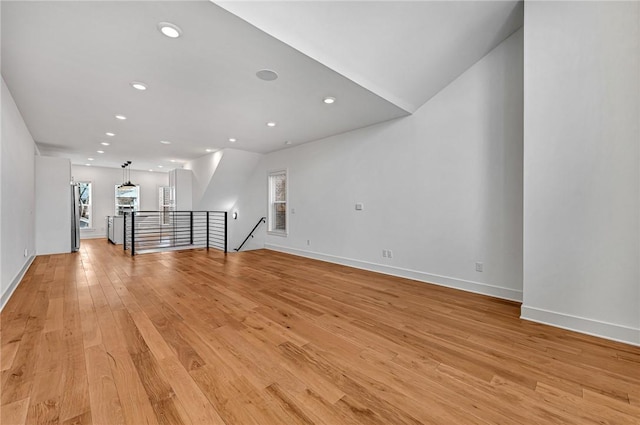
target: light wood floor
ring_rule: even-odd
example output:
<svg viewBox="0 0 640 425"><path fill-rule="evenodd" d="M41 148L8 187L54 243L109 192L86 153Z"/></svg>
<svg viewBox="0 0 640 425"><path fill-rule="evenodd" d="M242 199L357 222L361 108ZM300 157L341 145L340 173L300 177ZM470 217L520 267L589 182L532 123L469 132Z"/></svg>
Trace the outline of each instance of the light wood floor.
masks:
<svg viewBox="0 0 640 425"><path fill-rule="evenodd" d="M2 425L17 424L258 424L355 424L378 425L411 424L640 424L640 349L520 320L518 304L425 284L267 251L224 255L217 251L192 251L142 255L132 258L104 240L82 241L81 253L38 257L1 315Z"/></svg>

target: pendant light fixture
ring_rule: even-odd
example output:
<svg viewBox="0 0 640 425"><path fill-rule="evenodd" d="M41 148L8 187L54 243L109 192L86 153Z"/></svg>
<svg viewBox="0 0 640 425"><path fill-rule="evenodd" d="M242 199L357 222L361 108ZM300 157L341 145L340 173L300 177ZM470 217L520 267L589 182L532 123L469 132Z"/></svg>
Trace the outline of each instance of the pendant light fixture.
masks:
<svg viewBox="0 0 640 425"><path fill-rule="evenodd" d="M122 165L121 166L123 170L123 184L118 187L124 189L133 188L137 186L131 182L130 179L130 166L132 162L131 161L127 161Z"/></svg>

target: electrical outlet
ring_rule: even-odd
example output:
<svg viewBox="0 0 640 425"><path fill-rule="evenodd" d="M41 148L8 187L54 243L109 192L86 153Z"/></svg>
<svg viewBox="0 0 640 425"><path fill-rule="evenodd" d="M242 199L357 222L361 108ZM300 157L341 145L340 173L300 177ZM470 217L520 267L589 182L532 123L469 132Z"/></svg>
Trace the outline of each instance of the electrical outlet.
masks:
<svg viewBox="0 0 640 425"><path fill-rule="evenodd" d="M27 257L28 255L28 250L26 247L24 250L24 257Z"/></svg>
<svg viewBox="0 0 640 425"><path fill-rule="evenodd" d="M481 262L476 262L475 264L475 268L476 272L483 272L483 263Z"/></svg>
<svg viewBox="0 0 640 425"><path fill-rule="evenodd" d="M365 208L364 207L363 203L356 203L355 206L355 210L360 211L361 211Z"/></svg>
<svg viewBox="0 0 640 425"><path fill-rule="evenodd" d="M310 240L309 239L306 241L308 247L309 245L310 247Z"/></svg>
<svg viewBox="0 0 640 425"><path fill-rule="evenodd" d="M387 257L389 258L393 258L393 251L391 250L387 250Z"/></svg>
<svg viewBox="0 0 640 425"><path fill-rule="evenodd" d="M382 256L385 258L387 258L387 250L384 250L383 248L382 252Z"/></svg>

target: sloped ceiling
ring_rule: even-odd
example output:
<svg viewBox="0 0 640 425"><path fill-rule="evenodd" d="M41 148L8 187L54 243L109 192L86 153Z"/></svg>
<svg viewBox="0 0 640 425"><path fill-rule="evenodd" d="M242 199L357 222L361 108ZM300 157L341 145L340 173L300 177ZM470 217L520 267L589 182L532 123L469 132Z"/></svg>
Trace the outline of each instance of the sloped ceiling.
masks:
<svg viewBox="0 0 640 425"><path fill-rule="evenodd" d="M303 1L299 2L271 1L215 1L221 6L259 28L404 109L413 112L495 47L523 25L523 2L518 0L480 1L447 1Z"/></svg>
<svg viewBox="0 0 640 425"><path fill-rule="evenodd" d="M2 74L42 154L68 157L75 163L118 167L124 160L133 160L132 168L162 171L206 154L206 150L229 148L264 153L407 115L474 63L521 24L521 3L508 1L483 2L296 2L224 3L220 6L208 1L80 2L50 1L42 2L2 1L1 6L1 42ZM177 39L165 38L156 26L164 20L180 26L184 35ZM280 77L269 83L256 78L256 71L265 68L277 71ZM149 86L145 92L135 91L129 83L140 80ZM321 102L326 95L338 99L332 106ZM116 113L128 116L126 121L115 120ZM266 121L278 122L275 128L266 127Z"/></svg>

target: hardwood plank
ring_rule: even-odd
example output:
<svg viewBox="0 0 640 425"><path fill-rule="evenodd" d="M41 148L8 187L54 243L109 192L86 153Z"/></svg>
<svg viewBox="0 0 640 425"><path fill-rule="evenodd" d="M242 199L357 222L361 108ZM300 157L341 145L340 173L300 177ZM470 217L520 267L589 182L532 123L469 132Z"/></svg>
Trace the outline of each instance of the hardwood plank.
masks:
<svg viewBox="0 0 640 425"><path fill-rule="evenodd" d="M47 301L48 292L46 287L38 291L33 295L35 299L30 311L23 334L18 338L21 342L11 367L2 372L2 404L6 404L30 397L36 365L36 360L39 354L39 344L41 340L41 332L44 327L44 323ZM27 288L28 291L33 293L33 288Z"/></svg>
<svg viewBox="0 0 640 425"><path fill-rule="evenodd" d="M25 399L2 405L0 408L0 423L4 425L22 425L26 423L26 420L30 402L29 398L25 398Z"/></svg>
<svg viewBox="0 0 640 425"><path fill-rule="evenodd" d="M170 379L172 385L178 398L184 407L193 424L210 425L224 425L224 421L210 402L197 385L188 372L176 358L168 358L160 361L160 366Z"/></svg>
<svg viewBox="0 0 640 425"><path fill-rule="evenodd" d="M102 337L90 291L88 286L78 287L78 301L80 309L83 337L83 344L85 348L101 344L102 342Z"/></svg>
<svg viewBox="0 0 640 425"><path fill-rule="evenodd" d="M15 341L7 344L3 344L1 349L0 356L0 371L5 371L11 367L16 356L19 346L19 341Z"/></svg>
<svg viewBox="0 0 640 425"><path fill-rule="evenodd" d="M632 403L630 399L628 403L618 400L612 399L609 397L600 393L585 389L583 395L584 404L592 403L597 404L600 406L599 412L607 412L600 417L616 417L616 423L625 423L628 421L628 417L640 418L640 405ZM619 412L623 414L619 416L614 412Z"/></svg>
<svg viewBox="0 0 640 425"><path fill-rule="evenodd" d="M148 396L143 386L131 356L143 351L149 351L127 312L123 310L119 310L113 313L116 318L108 317L105 325L121 331L116 333L118 341L106 341L111 359L110 363L112 376L120 399L124 417L127 423L147 424L154 425L158 423L154 413Z"/></svg>
<svg viewBox="0 0 640 425"><path fill-rule="evenodd" d="M195 370L190 371L191 376L216 410L226 424L250 424L254 423L259 424L240 404L238 394L232 383L238 380L239 376L235 375L231 376L229 372L225 367L217 368L211 363Z"/></svg>
<svg viewBox="0 0 640 425"><path fill-rule="evenodd" d="M65 286L64 297L62 349L65 354L61 359L62 367L62 393L60 409L60 422L71 420L82 423L90 419L90 405L86 364L84 354L83 335L75 281L71 279Z"/></svg>
<svg viewBox="0 0 640 425"><path fill-rule="evenodd" d="M265 398L263 392L254 386L246 379L242 375L238 378L228 383L234 393L233 397L235 410L242 410L246 413L247 423L264 424L281 424L289 423L290 417L286 415L280 410L274 409Z"/></svg>
<svg viewBox="0 0 640 425"><path fill-rule="evenodd" d="M27 418L27 423L44 423L49 424L58 422L60 414L60 406L62 395L62 365L58 359L58 355L62 350L62 332L58 329L57 331L42 333L41 338L40 349L35 374L33 388L31 393L29 410Z"/></svg>
<svg viewBox="0 0 640 425"><path fill-rule="evenodd" d="M125 424L119 397L114 382L109 363L109 358L107 353L102 345L98 345L87 348L85 353L88 381L88 389L91 405L92 422L96 424L111 424L116 425Z"/></svg>
<svg viewBox="0 0 640 425"><path fill-rule="evenodd" d="M0 370L2 374L2 423L113 424L324 424L328 425L449 424L481 425L496 424L637 425L640 414L640 348L520 320L516 303L265 250L229 254L199 250L131 256L103 240L86 240L78 253L37 257L0 316Z"/></svg>
<svg viewBox="0 0 640 425"><path fill-rule="evenodd" d="M188 415L181 403L177 400L175 392L157 362L152 355L150 351L146 350L133 355L133 361L152 406L159 424L174 425L191 423Z"/></svg>
<svg viewBox="0 0 640 425"><path fill-rule="evenodd" d="M262 346L257 345L250 342L234 329L228 326L224 326L215 331L226 343L226 347L234 352L234 353L249 370L262 382L266 382L270 385L277 382L284 387L295 392L301 391L306 388L304 383L290 371L268 360L270 357L267 350Z"/></svg>
<svg viewBox="0 0 640 425"><path fill-rule="evenodd" d="M58 298L49 299L46 321L44 327L44 332L48 332L52 331L61 330L63 326L63 305L64 301L62 297Z"/></svg>
<svg viewBox="0 0 640 425"><path fill-rule="evenodd" d="M330 425L334 424L349 425L357 425L362 423L355 412L349 410L345 411L336 407L335 403L330 403L325 399L311 390L307 389L304 391L294 395L297 402L304 407L306 412L312 419L316 423ZM373 420L365 423L373 423Z"/></svg>
<svg viewBox="0 0 640 425"><path fill-rule="evenodd" d="M91 425L92 423L92 419L91 414L90 412L86 412L82 414L72 418L70 418L61 423L63 424L61 425Z"/></svg>
<svg viewBox="0 0 640 425"><path fill-rule="evenodd" d="M268 386L264 391L265 392L267 401L272 408L278 412L278 414L287 418L286 423L309 425L313 425L316 423L300 404L276 383L275 383Z"/></svg>

